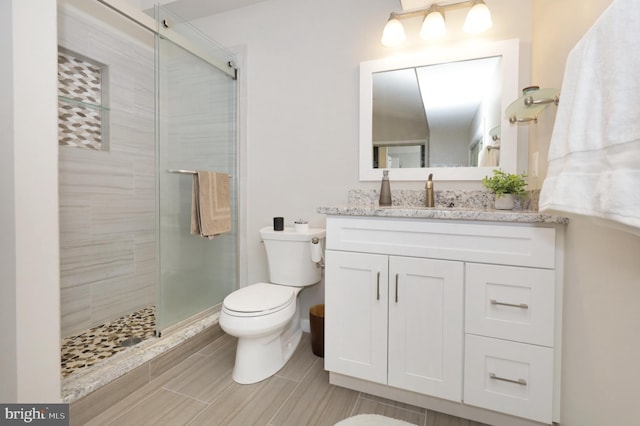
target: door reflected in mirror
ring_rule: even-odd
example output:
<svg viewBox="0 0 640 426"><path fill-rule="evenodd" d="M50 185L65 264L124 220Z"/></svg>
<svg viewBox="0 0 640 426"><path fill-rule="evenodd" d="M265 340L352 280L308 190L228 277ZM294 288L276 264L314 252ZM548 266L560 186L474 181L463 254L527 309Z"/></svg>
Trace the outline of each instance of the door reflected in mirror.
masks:
<svg viewBox="0 0 640 426"><path fill-rule="evenodd" d="M424 168L426 163L426 144L421 144L417 145L374 145L373 150L373 168Z"/></svg>
<svg viewBox="0 0 640 426"><path fill-rule="evenodd" d="M490 130L501 125L501 56L490 57L379 72L372 74L372 128L373 168L409 168L499 166L499 155L487 155L487 146L496 146L497 142L487 137Z"/></svg>

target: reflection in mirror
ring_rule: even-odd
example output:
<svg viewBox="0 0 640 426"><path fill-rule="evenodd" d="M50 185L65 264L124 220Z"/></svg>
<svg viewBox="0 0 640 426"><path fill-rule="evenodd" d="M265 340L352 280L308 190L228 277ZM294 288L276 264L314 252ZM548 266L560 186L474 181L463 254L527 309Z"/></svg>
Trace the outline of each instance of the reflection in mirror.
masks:
<svg viewBox="0 0 640 426"><path fill-rule="evenodd" d="M372 80L373 109L372 114L373 168L454 167L485 166L494 167L499 166L499 155L489 155L488 147L497 147L497 143L485 137L490 130L500 125L501 91L501 56L491 57L373 73Z"/></svg>
<svg viewBox="0 0 640 426"><path fill-rule="evenodd" d="M496 167L513 172L520 170L518 151L520 145L526 144L526 133L522 144L518 143L519 134L515 126L510 125L502 112L519 92L519 40L477 43L429 51L413 55L392 57L360 63L360 180L377 180L382 177L381 169L395 169L391 175L394 180L423 180L430 172L438 180L479 180Z"/></svg>
<svg viewBox="0 0 640 426"><path fill-rule="evenodd" d="M392 144L390 145L374 145L373 150L373 167L376 168L421 168L425 167L426 161L426 143L411 145Z"/></svg>

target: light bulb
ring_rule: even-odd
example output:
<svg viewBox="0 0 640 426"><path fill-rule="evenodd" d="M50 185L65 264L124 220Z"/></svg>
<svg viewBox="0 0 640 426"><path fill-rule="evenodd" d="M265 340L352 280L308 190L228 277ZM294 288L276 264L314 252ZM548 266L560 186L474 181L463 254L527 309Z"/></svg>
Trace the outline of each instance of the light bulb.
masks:
<svg viewBox="0 0 640 426"><path fill-rule="evenodd" d="M477 34L485 31L492 27L492 21L490 12L483 0L478 0L473 6L467 15L463 28L465 32L472 34Z"/></svg>
<svg viewBox="0 0 640 426"><path fill-rule="evenodd" d="M446 34L446 28L443 14L439 11L431 11L425 18L422 25L420 33L421 38L425 40L430 40L440 38Z"/></svg>
<svg viewBox="0 0 640 426"><path fill-rule="evenodd" d="M391 16L384 28L381 43L387 47L391 47L398 46L406 40L406 37L403 26L399 20Z"/></svg>

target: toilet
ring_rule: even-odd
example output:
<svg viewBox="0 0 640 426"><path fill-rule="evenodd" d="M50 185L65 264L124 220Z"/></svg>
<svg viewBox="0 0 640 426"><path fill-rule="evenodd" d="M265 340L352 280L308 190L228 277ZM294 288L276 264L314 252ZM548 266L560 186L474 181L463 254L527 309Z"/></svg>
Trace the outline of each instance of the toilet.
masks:
<svg viewBox="0 0 640 426"><path fill-rule="evenodd" d="M321 278L321 268L317 261L325 236L325 230L314 228L299 229L295 228L286 228L282 231L275 231L271 226L260 229L260 234L266 250L270 277L270 283L262 282L247 286L233 292L224 299L219 321L220 327L228 334L238 338L233 376L235 383L249 384L261 381L273 375L283 367L296 349L302 336L301 321L297 300L299 294L304 288L318 283Z"/></svg>

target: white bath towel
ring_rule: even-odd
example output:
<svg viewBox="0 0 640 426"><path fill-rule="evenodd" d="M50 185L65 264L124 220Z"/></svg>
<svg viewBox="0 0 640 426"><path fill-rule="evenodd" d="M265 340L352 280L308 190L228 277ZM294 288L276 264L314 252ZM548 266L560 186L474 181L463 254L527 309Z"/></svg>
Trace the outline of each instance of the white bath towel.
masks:
<svg viewBox="0 0 640 426"><path fill-rule="evenodd" d="M541 211L578 214L598 218L629 231L640 234L640 36L640 0L614 0L568 55L556 120L550 144L548 172L541 191L539 206Z"/></svg>

